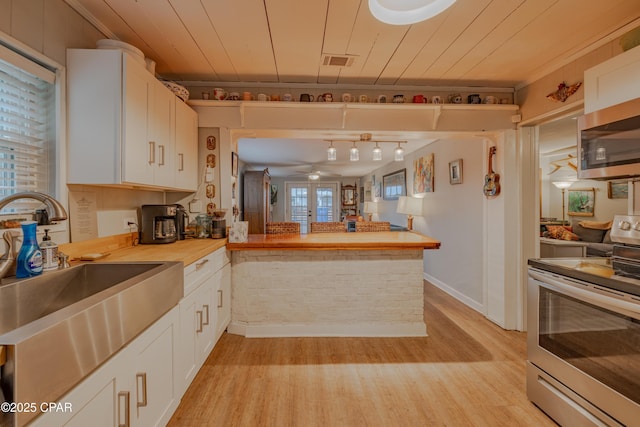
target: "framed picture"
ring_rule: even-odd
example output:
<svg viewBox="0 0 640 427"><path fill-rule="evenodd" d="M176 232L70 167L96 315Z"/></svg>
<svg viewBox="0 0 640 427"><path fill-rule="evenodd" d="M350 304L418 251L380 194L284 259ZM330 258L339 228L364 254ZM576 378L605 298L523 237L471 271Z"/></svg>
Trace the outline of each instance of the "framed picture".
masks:
<svg viewBox="0 0 640 427"><path fill-rule="evenodd" d="M232 152L232 175L233 177L237 177L238 175L238 154L234 152Z"/></svg>
<svg viewBox="0 0 640 427"><path fill-rule="evenodd" d="M454 185L455 184L462 184L462 174L463 170L462 167L463 163L462 159L458 159L449 163L449 176L450 184Z"/></svg>
<svg viewBox="0 0 640 427"><path fill-rule="evenodd" d="M609 199L628 199L628 181L608 181L607 186L607 194Z"/></svg>
<svg viewBox="0 0 640 427"><path fill-rule="evenodd" d="M573 216L594 216L595 196L595 188L588 188L586 189L568 189L568 215Z"/></svg>
<svg viewBox="0 0 640 427"><path fill-rule="evenodd" d="M402 169L383 176L382 181L382 191L384 200L398 200L400 196L406 196L406 169Z"/></svg>
<svg viewBox="0 0 640 427"><path fill-rule="evenodd" d="M373 200L372 195L372 189L373 185L371 181L366 181L364 185L363 192L362 190L363 202L364 202Z"/></svg>
<svg viewBox="0 0 640 427"><path fill-rule="evenodd" d="M414 161L413 192L415 194L430 192L434 192L434 153L427 154L429 155L418 158Z"/></svg>

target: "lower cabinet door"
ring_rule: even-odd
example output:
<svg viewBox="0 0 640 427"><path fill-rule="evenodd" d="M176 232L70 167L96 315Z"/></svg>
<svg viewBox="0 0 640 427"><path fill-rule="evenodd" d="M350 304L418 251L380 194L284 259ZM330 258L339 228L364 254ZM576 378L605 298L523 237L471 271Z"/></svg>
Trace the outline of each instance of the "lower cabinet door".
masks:
<svg viewBox="0 0 640 427"><path fill-rule="evenodd" d="M200 309L198 300L199 294L198 289L180 301L179 308L179 343L176 356L177 360L176 373L177 388L182 395L185 392L200 367L196 349L196 329L197 316L196 311Z"/></svg>
<svg viewBox="0 0 640 427"><path fill-rule="evenodd" d="M231 268L230 264L226 264L222 269L222 273L219 281L217 285L217 321L216 342L230 323L231 313Z"/></svg>
<svg viewBox="0 0 640 427"><path fill-rule="evenodd" d="M179 303L179 344L177 354L177 365L176 369L177 389L182 393L187 389L206 358L213 348L217 314L214 299L213 285L215 274L208 278L196 289Z"/></svg>
<svg viewBox="0 0 640 427"><path fill-rule="evenodd" d="M126 406L129 403L125 400L129 398L128 394L118 395L115 378L110 382L93 397L86 405L76 412L70 420L63 425L70 427L79 427L92 426L109 427L125 425L126 421ZM120 411L117 405L121 406ZM122 419L118 420L119 416Z"/></svg>
<svg viewBox="0 0 640 427"><path fill-rule="evenodd" d="M215 343L215 335L217 320L217 303L214 294L216 279L219 275L217 271L204 283L199 291L200 312L196 311L196 332L197 356L201 366L204 362L209 354L212 350Z"/></svg>
<svg viewBox="0 0 640 427"><path fill-rule="evenodd" d="M142 426L166 425L179 401L174 391L174 378L173 374L174 358L174 341L177 337L178 311L177 307L172 310L171 315L166 315L158 322L145 331L141 337L132 345L133 370L130 374L132 383L131 406L131 416L136 422L131 425Z"/></svg>

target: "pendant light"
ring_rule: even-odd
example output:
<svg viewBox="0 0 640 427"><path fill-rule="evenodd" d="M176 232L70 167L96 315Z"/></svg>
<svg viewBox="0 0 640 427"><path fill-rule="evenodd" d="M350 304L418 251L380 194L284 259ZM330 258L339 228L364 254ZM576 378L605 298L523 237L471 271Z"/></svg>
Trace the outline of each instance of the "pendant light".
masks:
<svg viewBox="0 0 640 427"><path fill-rule="evenodd" d="M330 142L330 146L327 150L327 160L330 161L335 161L337 158L337 151L335 147L333 147L333 141Z"/></svg>
<svg viewBox="0 0 640 427"><path fill-rule="evenodd" d="M400 142L398 142L398 145L394 152L394 161L403 161L404 159L404 151L400 144Z"/></svg>
<svg viewBox="0 0 640 427"><path fill-rule="evenodd" d="M441 13L453 5L456 0L369 0L368 3L371 14L377 19L382 22L393 25L409 25L429 19Z"/></svg>
<svg viewBox="0 0 640 427"><path fill-rule="evenodd" d="M373 150L372 155L373 153L372 160L375 161L381 161L382 159L382 149L379 147L377 141L375 147Z"/></svg>
<svg viewBox="0 0 640 427"><path fill-rule="evenodd" d="M359 151L357 147L356 148L356 143L354 140L353 145L350 149L349 160L352 161L358 161L359 159Z"/></svg>

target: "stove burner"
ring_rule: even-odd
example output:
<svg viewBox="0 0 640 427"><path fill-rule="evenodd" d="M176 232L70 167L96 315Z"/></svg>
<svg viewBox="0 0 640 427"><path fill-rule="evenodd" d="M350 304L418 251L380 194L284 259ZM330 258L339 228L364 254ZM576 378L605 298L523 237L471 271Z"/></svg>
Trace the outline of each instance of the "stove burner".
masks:
<svg viewBox="0 0 640 427"><path fill-rule="evenodd" d="M612 241L616 242L613 246L613 250L611 259L612 263L612 267L617 275L636 279L640 279L640 216L636 215L615 215L611 232Z"/></svg>

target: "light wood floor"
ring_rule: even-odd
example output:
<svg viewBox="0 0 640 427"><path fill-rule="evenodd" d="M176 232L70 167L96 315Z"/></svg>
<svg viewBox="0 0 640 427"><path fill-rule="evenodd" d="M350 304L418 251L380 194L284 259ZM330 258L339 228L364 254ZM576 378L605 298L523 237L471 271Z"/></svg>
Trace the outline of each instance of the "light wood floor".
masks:
<svg viewBox="0 0 640 427"><path fill-rule="evenodd" d="M555 426L553 422L527 400L525 389L525 370L526 348L524 333L505 331L427 282L425 286L425 315L429 336L422 338L294 338L250 339L225 333L185 395L168 426L324 426Z"/></svg>

